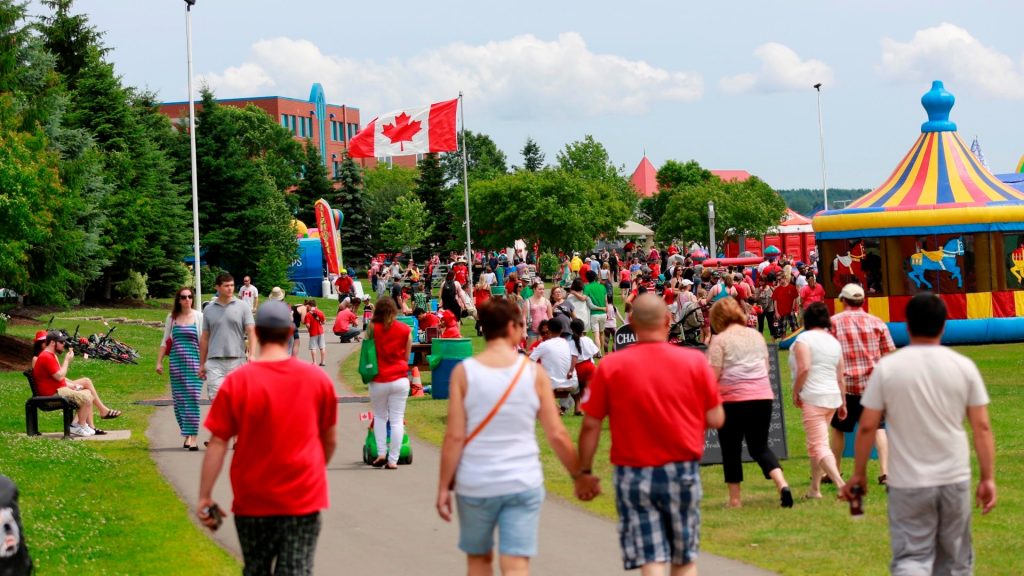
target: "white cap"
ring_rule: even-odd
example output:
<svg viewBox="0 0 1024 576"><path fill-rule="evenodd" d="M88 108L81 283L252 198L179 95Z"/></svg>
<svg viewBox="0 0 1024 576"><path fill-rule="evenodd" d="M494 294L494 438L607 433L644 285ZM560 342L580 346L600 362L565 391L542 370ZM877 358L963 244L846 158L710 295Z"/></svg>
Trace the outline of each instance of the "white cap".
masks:
<svg viewBox="0 0 1024 576"><path fill-rule="evenodd" d="M844 286L838 296L842 299L854 301L859 301L863 300L865 296L863 288L859 284L849 283Z"/></svg>
<svg viewBox="0 0 1024 576"><path fill-rule="evenodd" d="M693 282L691 280L687 279L683 279L681 283L684 286L692 286L693 284Z"/></svg>

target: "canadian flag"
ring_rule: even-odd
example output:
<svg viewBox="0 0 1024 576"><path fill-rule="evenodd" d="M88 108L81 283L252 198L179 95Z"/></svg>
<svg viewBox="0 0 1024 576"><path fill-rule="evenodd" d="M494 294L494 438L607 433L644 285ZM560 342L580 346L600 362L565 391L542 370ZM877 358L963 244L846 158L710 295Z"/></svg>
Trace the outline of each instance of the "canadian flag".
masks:
<svg viewBox="0 0 1024 576"><path fill-rule="evenodd" d="M419 108L395 111L379 116L367 125L349 141L348 154L353 158L412 155L426 153L454 151L458 149L456 131L456 117L458 100L454 99Z"/></svg>

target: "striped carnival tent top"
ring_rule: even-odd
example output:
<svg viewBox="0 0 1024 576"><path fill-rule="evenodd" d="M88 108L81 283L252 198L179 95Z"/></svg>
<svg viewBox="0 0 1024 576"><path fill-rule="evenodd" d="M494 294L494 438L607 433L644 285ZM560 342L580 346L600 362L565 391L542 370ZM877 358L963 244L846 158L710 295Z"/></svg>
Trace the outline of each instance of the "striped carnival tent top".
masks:
<svg viewBox="0 0 1024 576"><path fill-rule="evenodd" d="M990 172L973 154L958 134L955 124L948 119L955 97L945 90L941 81L934 81L931 90L920 99L930 119L922 125L920 136L888 179L880 186L842 209L819 212L813 219L813 227L818 239L825 240L871 236L875 237L949 233L1024 230L1024 192L1004 183Z"/></svg>

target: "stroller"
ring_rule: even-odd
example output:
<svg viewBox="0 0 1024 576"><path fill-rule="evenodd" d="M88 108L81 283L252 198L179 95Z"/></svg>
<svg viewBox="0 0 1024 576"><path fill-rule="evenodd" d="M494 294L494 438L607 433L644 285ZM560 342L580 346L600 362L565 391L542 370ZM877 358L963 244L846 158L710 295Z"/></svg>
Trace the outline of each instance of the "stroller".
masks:
<svg viewBox="0 0 1024 576"><path fill-rule="evenodd" d="M669 342L682 346L693 347L704 347L700 337L704 321L704 315L700 305L692 300L684 302L677 302L674 307L673 322L669 334Z"/></svg>

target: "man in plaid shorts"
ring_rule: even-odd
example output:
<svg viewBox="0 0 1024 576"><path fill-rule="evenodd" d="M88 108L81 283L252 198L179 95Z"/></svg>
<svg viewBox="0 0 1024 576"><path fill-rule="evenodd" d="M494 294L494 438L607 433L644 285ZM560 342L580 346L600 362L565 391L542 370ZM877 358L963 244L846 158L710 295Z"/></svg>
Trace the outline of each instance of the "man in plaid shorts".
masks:
<svg viewBox="0 0 1024 576"><path fill-rule="evenodd" d="M839 295L845 309L831 318L831 332L842 346L846 392L847 417L841 420L835 415L831 422L831 444L837 467L841 472L841 463L845 445L845 433L853 431L862 414L861 399L874 368L882 356L894 352L895 346L886 323L864 310L864 289L859 285L850 283L844 286ZM885 485L887 480L888 443L883 419L876 434L876 444L880 469L879 484Z"/></svg>
<svg viewBox="0 0 1024 576"><path fill-rule="evenodd" d="M699 466L703 453L706 428L720 428L725 418L717 382L704 354L666 343L671 320L664 301L653 294L643 294L634 302L631 323L638 342L603 359L583 398L582 409L585 414L579 441L581 472L589 475L604 418L610 418L611 449L624 569L642 568L642 575L663 574L668 563L673 576L695 574L699 542L701 488ZM596 484L576 495L585 500L593 497L597 492Z"/></svg>

